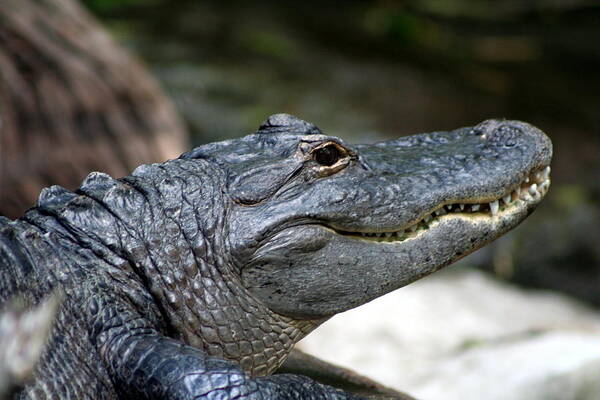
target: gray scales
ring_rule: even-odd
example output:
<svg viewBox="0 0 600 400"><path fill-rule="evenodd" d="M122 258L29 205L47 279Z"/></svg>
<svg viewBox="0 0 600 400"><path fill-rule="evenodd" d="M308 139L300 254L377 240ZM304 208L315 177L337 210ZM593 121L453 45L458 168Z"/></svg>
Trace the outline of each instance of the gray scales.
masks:
<svg viewBox="0 0 600 400"><path fill-rule="evenodd" d="M0 303L19 295L30 304L39 304L52 293L60 292L61 302L45 348L30 381L18 395L18 399L106 399L137 398L160 399L342 399L359 397L297 374L275 374L291 352L294 344L331 316L357 306L421 278L461 258L513 228L530 214L548 191L552 143L540 130L523 122L490 120L473 127L417 135L370 145L349 145L339 138L325 135L314 125L285 114L272 115L255 133L239 139L204 145L165 163L140 166L129 176L117 180L103 173L91 173L74 193L57 186L42 190L37 206L15 221L0 217Z"/></svg>

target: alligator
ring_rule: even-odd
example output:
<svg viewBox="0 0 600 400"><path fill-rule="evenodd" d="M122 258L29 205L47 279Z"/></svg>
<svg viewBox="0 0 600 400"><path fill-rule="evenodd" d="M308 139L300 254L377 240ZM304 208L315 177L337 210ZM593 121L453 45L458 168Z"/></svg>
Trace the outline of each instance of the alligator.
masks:
<svg viewBox="0 0 600 400"><path fill-rule="evenodd" d="M139 167L120 180L99 172L90 173L75 192L54 185L43 190L36 205L15 221L0 216L0 303L18 294L34 305L52 293L59 293L62 299L45 349L35 369L33 379L17 396L21 399L350 399L359 397L298 374L274 374L290 353L294 344L333 315L358 306L449 265L515 227L531 213L548 191L552 145L543 132L524 122L491 119L473 127L416 135L373 144L351 145L338 137L328 136L312 124L286 114L270 116L253 135L200 146L174 160Z"/></svg>

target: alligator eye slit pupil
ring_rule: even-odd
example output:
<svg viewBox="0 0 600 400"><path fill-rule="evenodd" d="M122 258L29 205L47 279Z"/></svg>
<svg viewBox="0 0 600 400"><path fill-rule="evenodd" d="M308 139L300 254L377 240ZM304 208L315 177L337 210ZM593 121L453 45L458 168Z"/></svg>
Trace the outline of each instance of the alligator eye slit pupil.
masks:
<svg viewBox="0 0 600 400"><path fill-rule="evenodd" d="M314 158L317 163L324 166L330 166L336 163L342 156L340 150L336 146L332 145L327 145L316 150L314 154Z"/></svg>

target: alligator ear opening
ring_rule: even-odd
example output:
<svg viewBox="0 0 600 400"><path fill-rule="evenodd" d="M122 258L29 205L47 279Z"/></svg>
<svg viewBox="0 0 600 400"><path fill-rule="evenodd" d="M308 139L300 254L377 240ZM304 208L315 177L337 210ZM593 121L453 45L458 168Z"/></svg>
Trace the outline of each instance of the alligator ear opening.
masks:
<svg viewBox="0 0 600 400"><path fill-rule="evenodd" d="M295 174L296 170L301 167L297 161L288 160L272 165L263 165L255 167L235 177L228 186L229 196L236 202L245 205L252 205L257 204L272 196L276 192Z"/></svg>

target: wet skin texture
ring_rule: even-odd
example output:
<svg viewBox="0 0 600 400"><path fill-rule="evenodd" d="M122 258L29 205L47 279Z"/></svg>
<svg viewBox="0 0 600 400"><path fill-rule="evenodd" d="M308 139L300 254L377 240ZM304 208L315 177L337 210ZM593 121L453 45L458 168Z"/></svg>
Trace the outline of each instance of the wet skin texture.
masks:
<svg viewBox="0 0 600 400"><path fill-rule="evenodd" d="M34 380L20 393L21 398L102 399L131 398L172 399L213 398L343 399L354 396L295 374L270 375L284 362L294 343L336 313L353 308L437 270L493 240L521 222L540 201L549 186L546 170L551 158L551 143L541 131L523 122L490 120L471 128L417 135L372 145L351 145L338 138L327 136L315 126L285 114L272 115L256 133L243 138L201 146L173 161L138 167L130 176L120 179L92 172L75 193L56 186L43 190L37 205L15 222L0 218L0 302L19 294L36 304L52 292L62 292L63 299L46 349L36 369ZM509 197L497 210L493 201ZM528 186L538 178L537 192Z"/></svg>

